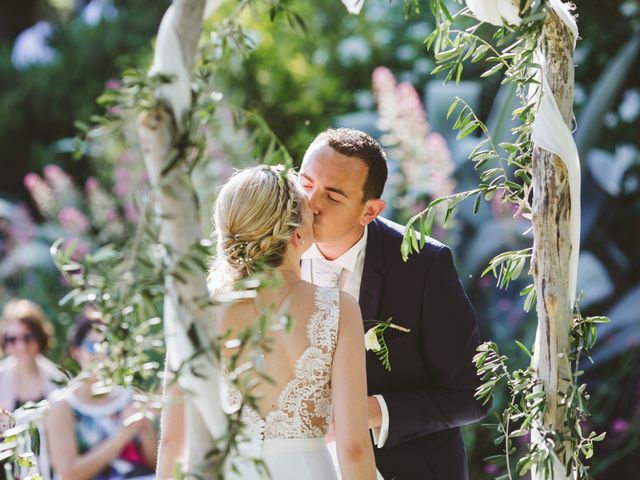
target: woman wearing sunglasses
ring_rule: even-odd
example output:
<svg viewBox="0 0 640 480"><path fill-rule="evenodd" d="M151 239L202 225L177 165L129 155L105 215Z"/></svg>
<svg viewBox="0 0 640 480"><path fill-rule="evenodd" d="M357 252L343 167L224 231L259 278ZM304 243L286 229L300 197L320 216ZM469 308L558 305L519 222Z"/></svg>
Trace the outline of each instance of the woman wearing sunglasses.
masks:
<svg viewBox="0 0 640 480"><path fill-rule="evenodd" d="M51 464L60 480L104 480L141 479L150 480L155 478L153 471L156 460L157 439L155 427L147 417L135 417L132 390L116 386L107 391L97 391L93 388L97 379L91 372L92 367L104 359L108 353L106 343L100 331L105 326L99 321L83 317L76 325L70 340L70 354L79 364L83 371L66 389L56 396L45 423L48 439ZM125 427L124 420L131 421Z"/></svg>
<svg viewBox="0 0 640 480"><path fill-rule="evenodd" d="M12 300L4 307L0 323L0 340L3 352L6 356L0 363L0 407L12 412L26 403L40 401L46 398L56 387L55 381L61 379L62 375L53 363L44 357L51 343L53 328L38 305L28 300Z"/></svg>

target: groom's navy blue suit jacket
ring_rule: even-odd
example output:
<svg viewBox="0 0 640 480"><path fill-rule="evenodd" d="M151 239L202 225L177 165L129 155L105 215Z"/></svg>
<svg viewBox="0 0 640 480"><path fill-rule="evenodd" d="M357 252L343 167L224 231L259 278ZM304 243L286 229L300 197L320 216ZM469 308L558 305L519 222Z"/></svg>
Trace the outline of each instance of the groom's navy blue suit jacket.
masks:
<svg viewBox="0 0 640 480"><path fill-rule="evenodd" d="M472 360L480 340L474 311L460 283L449 248L428 237L421 253L412 253L406 263L401 259L402 226L380 218L369 224L367 246L359 300L364 320L372 319L383 320L391 318L392 322L411 329L410 334L389 328L385 334L390 353L391 372L386 371L374 354L367 351L368 395L382 394L388 407L390 421L388 439L382 449L375 448L377 466L385 480L464 480L468 478L466 457L459 427L477 421L486 415L488 409L472 397L479 382Z"/></svg>

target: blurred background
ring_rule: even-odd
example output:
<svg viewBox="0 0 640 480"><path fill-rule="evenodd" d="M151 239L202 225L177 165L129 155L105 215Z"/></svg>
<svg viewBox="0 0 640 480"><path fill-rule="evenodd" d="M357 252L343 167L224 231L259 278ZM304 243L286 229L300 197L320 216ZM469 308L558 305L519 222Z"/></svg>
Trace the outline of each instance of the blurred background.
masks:
<svg viewBox="0 0 640 480"><path fill-rule="evenodd" d="M132 120L111 135L97 135L81 155L75 155L78 129L104 110L95 101L101 94L120 88L120 73L127 68L147 69L151 62L153 39L167 0L24 0L0 5L0 306L15 297L31 299L42 306L54 325L58 341L49 358L60 363L66 356L66 337L76 315L71 305L58 305L70 289L53 262L49 249L53 242L62 237L78 260L108 243L124 250L140 218L147 182ZM204 202L203 225L210 232L207 207L232 169L258 161L243 145L250 140L248 131L230 121L231 106L259 112L299 164L307 145L318 132L332 125L365 129L387 146L391 161L385 216L403 223L424 207L430 199L472 187L479 177L466 157L480 138L469 136L458 142L445 115L454 97L461 96L473 107L498 141L510 141L515 97L511 86L500 86L500 78L481 79L482 65L468 65L459 84L442 84L441 78L429 74L435 63L422 42L434 27L427 1L420 1L420 12L405 12L402 0L367 0L360 16L349 16L339 0L285 1L304 21L305 25L264 16L246 17L246 32L251 51L225 59L225 67L216 70L214 101L223 98L207 131L202 131L208 161L200 166L195 183ZM582 241L578 287L584 291L580 305L583 315L609 315L612 323L600 326L592 361L582 364L591 395L589 428L608 432L605 441L598 445L591 471L596 479L632 479L640 467L640 280L640 52L640 0L612 0L608 2L576 2L581 38L576 49L575 133L582 164ZM529 224L497 195L473 216L472 205L461 205L450 229L435 228L434 236L452 247L463 284L477 310L483 339L495 341L514 366L526 366L529 361L513 340L532 345L536 325L535 312L525 313L520 291L529 284L524 275L505 292L496 288L494 278L481 275L491 258L499 252L530 247ZM492 441L496 432L476 424L465 431L472 479L491 478L501 473L499 467L483 463L483 458L499 453ZM498 392L493 404L497 412L505 402L504 393Z"/></svg>

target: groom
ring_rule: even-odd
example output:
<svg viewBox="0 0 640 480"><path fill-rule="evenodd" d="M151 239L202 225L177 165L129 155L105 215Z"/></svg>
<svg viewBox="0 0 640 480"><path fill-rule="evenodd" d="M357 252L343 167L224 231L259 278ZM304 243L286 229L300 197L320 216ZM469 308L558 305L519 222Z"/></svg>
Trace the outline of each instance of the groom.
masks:
<svg viewBox="0 0 640 480"><path fill-rule="evenodd" d="M401 258L402 227L378 216L386 205L381 196L387 177L386 155L379 144L365 132L349 129L330 129L316 136L305 154L300 170L300 180L314 215L315 244L302 258L303 279L319 284L336 284L359 301L364 320L387 320L410 329L410 334L389 328L384 335L390 352L391 372L386 371L373 352L367 352L367 362L369 425L374 440L377 468L386 480L466 480L468 476L466 457L459 427L480 420L488 410L472 397L479 382L472 360L479 338L474 312L460 283L449 248L429 237L420 253L412 253L406 263Z"/></svg>

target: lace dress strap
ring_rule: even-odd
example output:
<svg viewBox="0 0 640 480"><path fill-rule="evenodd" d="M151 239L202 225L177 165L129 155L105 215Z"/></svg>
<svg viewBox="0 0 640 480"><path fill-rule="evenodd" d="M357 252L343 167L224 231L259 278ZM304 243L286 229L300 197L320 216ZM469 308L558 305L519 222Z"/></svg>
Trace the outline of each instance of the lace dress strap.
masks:
<svg viewBox="0 0 640 480"><path fill-rule="evenodd" d="M340 295L338 287L316 287L314 298L315 305L315 309L308 324L307 334L307 338L309 345L321 349L325 352L332 354L335 349L337 340L339 317L339 303Z"/></svg>

